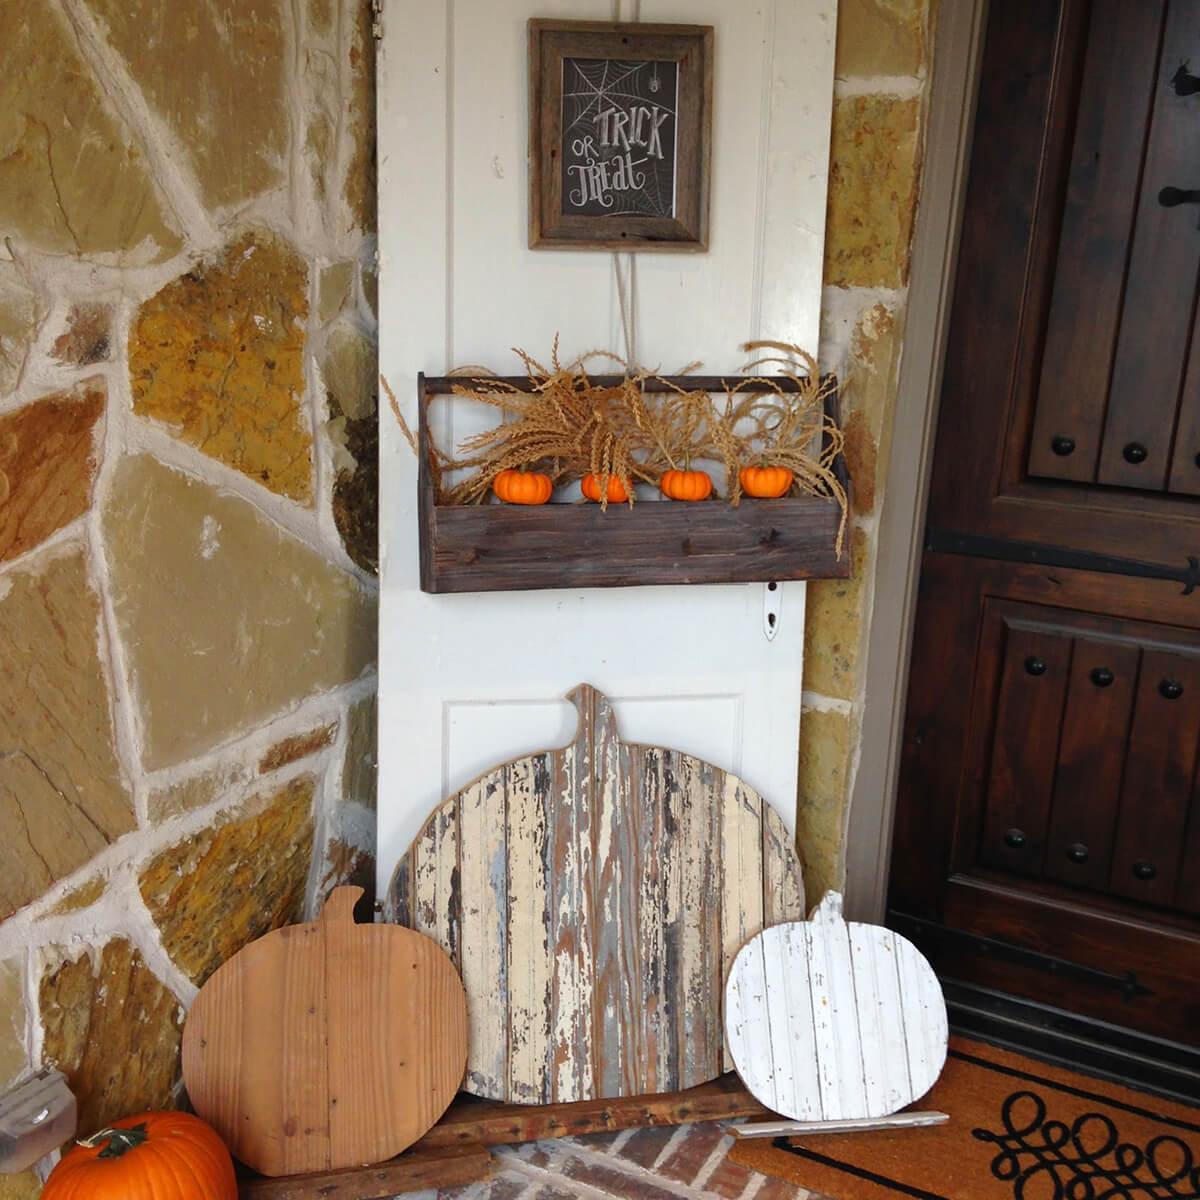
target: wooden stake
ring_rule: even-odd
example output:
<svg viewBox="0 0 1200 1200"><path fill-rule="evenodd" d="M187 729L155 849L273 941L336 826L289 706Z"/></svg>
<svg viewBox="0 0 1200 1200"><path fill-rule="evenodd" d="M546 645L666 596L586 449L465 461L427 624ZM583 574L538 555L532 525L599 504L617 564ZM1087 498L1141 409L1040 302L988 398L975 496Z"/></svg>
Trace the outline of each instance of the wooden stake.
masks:
<svg viewBox="0 0 1200 1200"><path fill-rule="evenodd" d="M737 1139L746 1139L782 1136L795 1137L820 1134L828 1134L929 1126L943 1124L949 1120L949 1114L931 1111L899 1113L877 1118L854 1118L811 1122L783 1121L765 1122L727 1126Z"/></svg>

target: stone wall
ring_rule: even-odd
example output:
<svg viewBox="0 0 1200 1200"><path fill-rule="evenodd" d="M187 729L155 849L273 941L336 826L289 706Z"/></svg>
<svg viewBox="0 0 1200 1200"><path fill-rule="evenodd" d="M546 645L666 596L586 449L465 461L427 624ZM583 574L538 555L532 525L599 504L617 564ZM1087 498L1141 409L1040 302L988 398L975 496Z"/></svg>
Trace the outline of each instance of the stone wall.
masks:
<svg viewBox="0 0 1200 1200"><path fill-rule="evenodd" d="M798 836L810 902L845 883L845 839L849 802L861 749L860 738L880 507L883 503L904 332L912 234L919 187L929 74L934 0L840 0L822 316L821 365L846 380L841 399L847 458L853 482L852 579L817 581L808 586L803 712L800 742Z"/></svg>
<svg viewBox="0 0 1200 1200"><path fill-rule="evenodd" d="M249 939L310 913L337 881L373 882L376 538L373 55L368 0L38 0L7 13L0 102L0 1089L43 1062L64 1069L81 1103L80 1126L176 1100L183 1011L204 978ZM36 1175L0 1176L0 1199L38 1194Z"/></svg>

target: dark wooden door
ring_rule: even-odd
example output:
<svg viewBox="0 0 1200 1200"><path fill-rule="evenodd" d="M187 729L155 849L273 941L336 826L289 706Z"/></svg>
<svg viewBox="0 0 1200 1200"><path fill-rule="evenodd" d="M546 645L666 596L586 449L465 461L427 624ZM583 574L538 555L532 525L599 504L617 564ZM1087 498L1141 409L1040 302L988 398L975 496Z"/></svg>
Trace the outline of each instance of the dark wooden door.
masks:
<svg viewBox="0 0 1200 1200"><path fill-rule="evenodd" d="M889 903L890 921L916 939L944 976L1186 1044L1200 1044L1200 592L1200 310L1200 77L1199 0L1006 0L990 7L942 394L912 661Z"/></svg>

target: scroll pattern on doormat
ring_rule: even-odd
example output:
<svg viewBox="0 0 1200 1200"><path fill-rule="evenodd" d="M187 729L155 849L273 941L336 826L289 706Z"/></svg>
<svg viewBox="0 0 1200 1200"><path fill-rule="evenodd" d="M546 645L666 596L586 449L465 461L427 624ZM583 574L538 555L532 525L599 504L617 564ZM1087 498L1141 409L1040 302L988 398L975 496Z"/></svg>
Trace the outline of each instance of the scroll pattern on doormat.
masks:
<svg viewBox="0 0 1200 1200"><path fill-rule="evenodd" d="M974 1128L973 1137L998 1148L990 1167L997 1180L1012 1181L1017 1200L1032 1194L1051 1200L1134 1200L1141 1197L1163 1200L1200 1200L1200 1168L1188 1143L1171 1134L1156 1135L1143 1146L1122 1140L1116 1124L1105 1113L1090 1111L1078 1116L1069 1124L1051 1117L1046 1102L1034 1091L1017 1091L1008 1096L1001 1111L1002 1131Z"/></svg>

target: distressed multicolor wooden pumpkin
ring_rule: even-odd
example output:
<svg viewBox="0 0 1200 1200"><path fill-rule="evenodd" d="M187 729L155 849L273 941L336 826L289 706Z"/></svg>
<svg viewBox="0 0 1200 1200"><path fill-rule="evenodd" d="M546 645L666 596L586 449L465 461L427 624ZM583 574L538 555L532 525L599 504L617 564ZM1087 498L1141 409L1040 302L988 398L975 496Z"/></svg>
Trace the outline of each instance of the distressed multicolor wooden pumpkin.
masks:
<svg viewBox="0 0 1200 1200"><path fill-rule="evenodd" d="M41 1191L42 1200L123 1200L133 1196L141 1200L237 1200L238 1190L231 1154L215 1130L196 1116L181 1111L145 1112L120 1119L69 1149L49 1175Z"/></svg>
<svg viewBox="0 0 1200 1200"><path fill-rule="evenodd" d="M444 802L432 815L394 872L385 907L385 919L414 927L436 939L459 967L470 999L470 1043L466 1088L483 1097L526 1103L550 1103L681 1090L708 1081L730 1068L723 1056L721 1011L724 979L736 951L762 926L804 915L800 866L783 820L745 783L718 767L675 750L622 743L609 700L588 685L568 695L579 715L574 742L499 766Z"/></svg>
<svg viewBox="0 0 1200 1200"><path fill-rule="evenodd" d="M238 1159L266 1175L286 1175L380 1162L399 1153L427 1131L445 1111L461 1083L466 1057L466 1009L462 984L450 960L433 941L413 931L385 925L355 925L352 912L362 888L335 888L317 922L281 928L251 943L222 965L202 987L188 1015L183 1037L182 1072L194 1109L217 1129Z"/></svg>
<svg viewBox="0 0 1200 1200"><path fill-rule="evenodd" d="M727 1043L736 1069L751 1094L770 1109L797 1121L875 1118L897 1112L930 1090L946 1061L948 1038L947 1014L941 988L929 963L910 942L886 928L842 920L842 896L829 891L808 922L789 922L763 930L741 949L734 960L726 988L725 1023Z"/></svg>

